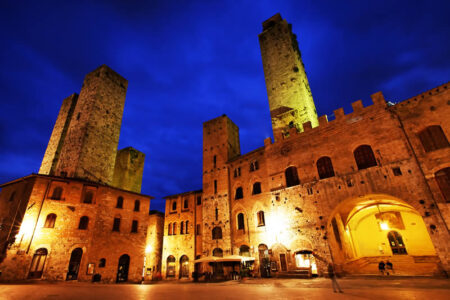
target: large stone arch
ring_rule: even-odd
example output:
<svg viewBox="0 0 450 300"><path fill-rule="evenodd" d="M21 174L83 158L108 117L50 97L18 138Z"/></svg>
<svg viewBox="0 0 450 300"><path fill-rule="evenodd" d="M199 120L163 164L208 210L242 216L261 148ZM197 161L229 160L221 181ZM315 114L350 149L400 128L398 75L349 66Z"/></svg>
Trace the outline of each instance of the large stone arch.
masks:
<svg viewBox="0 0 450 300"><path fill-rule="evenodd" d="M436 272L438 259L434 246L422 216L415 207L403 200L390 195L382 194L372 194L363 196L350 198L339 203L331 213L327 225L329 245L334 262L341 266L346 273L361 273L370 274L377 273L378 262L389 260L396 265L398 274L419 275L430 275ZM389 232L397 232L406 248L405 253L397 253L388 237Z"/></svg>

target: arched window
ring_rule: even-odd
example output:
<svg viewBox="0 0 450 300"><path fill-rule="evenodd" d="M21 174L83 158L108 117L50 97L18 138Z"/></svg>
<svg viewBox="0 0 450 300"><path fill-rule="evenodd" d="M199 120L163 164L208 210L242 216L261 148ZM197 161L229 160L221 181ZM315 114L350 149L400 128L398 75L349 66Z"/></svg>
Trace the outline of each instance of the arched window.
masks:
<svg viewBox="0 0 450 300"><path fill-rule="evenodd" d="M243 197L243 191L242 187L238 187L236 190L235 195L235 200L242 199Z"/></svg>
<svg viewBox="0 0 450 300"><path fill-rule="evenodd" d="M435 173L435 178L438 185L443 196L446 201L446 202L450 202L450 168L444 168Z"/></svg>
<svg viewBox="0 0 450 300"><path fill-rule="evenodd" d="M264 211L260 211L257 213L258 225L259 226L265 226L265 220Z"/></svg>
<svg viewBox="0 0 450 300"><path fill-rule="evenodd" d="M176 235L177 223L176 222L172 224L172 231L173 229L172 234L175 235Z"/></svg>
<svg viewBox="0 0 450 300"><path fill-rule="evenodd" d="M184 234L184 223L183 220L180 224L180 234Z"/></svg>
<svg viewBox="0 0 450 300"><path fill-rule="evenodd" d="M245 245L241 245L241 247L239 249L239 255L241 256L250 257L250 250L249 246Z"/></svg>
<svg viewBox="0 0 450 300"><path fill-rule="evenodd" d="M85 203L89 204L93 203L93 192L91 191L86 191L84 195L83 203Z"/></svg>
<svg viewBox="0 0 450 300"><path fill-rule="evenodd" d="M120 196L117 198L116 207L117 208L123 208L123 202L124 200L122 196Z"/></svg>
<svg viewBox="0 0 450 300"><path fill-rule="evenodd" d="M366 169L374 166L378 166L373 152L371 147L368 145L362 145L360 146L354 150L354 156L357 166L359 170Z"/></svg>
<svg viewBox="0 0 450 300"><path fill-rule="evenodd" d="M121 219L120 217L116 217L115 219L114 217L113 226L112 232L113 231L119 232L120 231L120 227Z"/></svg>
<svg viewBox="0 0 450 300"><path fill-rule="evenodd" d="M98 265L99 268L104 268L106 265L106 260L105 258L101 258Z"/></svg>
<svg viewBox="0 0 450 300"><path fill-rule="evenodd" d="M134 205L134 211L138 212L139 210L140 212L140 202L139 200L135 200Z"/></svg>
<svg viewBox="0 0 450 300"><path fill-rule="evenodd" d="M169 223L168 226L168 235L172 235L173 234L172 227L172 223Z"/></svg>
<svg viewBox="0 0 450 300"><path fill-rule="evenodd" d="M188 199L184 199L183 206L184 209L188 209Z"/></svg>
<svg viewBox="0 0 450 300"><path fill-rule="evenodd" d="M257 194L260 194L261 192L261 183L259 182L255 182L253 185L252 193L253 195Z"/></svg>
<svg viewBox="0 0 450 300"><path fill-rule="evenodd" d="M428 152L444 148L449 147L449 143L442 129L439 125L434 125L426 128L419 133L418 136L424 148L425 152Z"/></svg>
<svg viewBox="0 0 450 300"><path fill-rule="evenodd" d="M41 248L37 250L36 251L33 257L29 273L28 278L33 279L41 278L44 268L48 252L46 248Z"/></svg>
<svg viewBox="0 0 450 300"><path fill-rule="evenodd" d="M80 218L80 220L79 224L78 229L82 230L86 230L88 228L89 218L86 216L84 216Z"/></svg>
<svg viewBox="0 0 450 300"><path fill-rule="evenodd" d="M319 176L320 179L326 179L324 178L334 177L335 175L331 159L330 158L325 156L326 157L322 157L316 161L318 162L316 163Z"/></svg>
<svg viewBox="0 0 450 300"><path fill-rule="evenodd" d="M45 225L44 223L44 228L54 228L56 219L56 216L57 218L56 214L52 213L50 214L48 214L46 218Z"/></svg>
<svg viewBox="0 0 450 300"><path fill-rule="evenodd" d="M221 227L216 226L218 227L214 227L212 231L212 238L213 240L222 239L222 231Z"/></svg>
<svg viewBox="0 0 450 300"><path fill-rule="evenodd" d="M237 216L237 229L240 230L245 230L244 214L243 213L239 213Z"/></svg>
<svg viewBox="0 0 450 300"><path fill-rule="evenodd" d="M392 252L394 255L398 255L407 254L405 244L404 246L403 240L401 236L398 232L394 231L392 231L388 233L388 237L389 243L391 247Z"/></svg>
<svg viewBox="0 0 450 300"><path fill-rule="evenodd" d="M186 221L185 224L185 233L188 234L189 232L188 227L189 221Z"/></svg>
<svg viewBox="0 0 450 300"><path fill-rule="evenodd" d="M100 262L98 263L98 267L101 268L107 267L106 266L106 258L100 258Z"/></svg>
<svg viewBox="0 0 450 300"><path fill-rule="evenodd" d="M285 170L286 186L289 187L297 185L301 184L300 183L300 182L297 171L297 168L293 166L291 166Z"/></svg>
<svg viewBox="0 0 450 300"><path fill-rule="evenodd" d="M166 273L166 277L175 277L175 263L176 261L174 256L170 255L167 259L167 263L166 268L167 268Z"/></svg>
<svg viewBox="0 0 450 300"><path fill-rule="evenodd" d="M138 222L137 220L133 220L132 222L131 233L137 233L138 231Z"/></svg>
<svg viewBox="0 0 450 300"><path fill-rule="evenodd" d="M172 203L172 211L176 211L177 207L177 203L175 199Z"/></svg>
<svg viewBox="0 0 450 300"><path fill-rule="evenodd" d="M51 199L56 200L61 200L62 196L63 189L61 189L63 188L58 186L56 187L55 187L52 194Z"/></svg>
<svg viewBox="0 0 450 300"><path fill-rule="evenodd" d="M215 248L213 251L212 255L215 257L223 257L223 250L220 248Z"/></svg>

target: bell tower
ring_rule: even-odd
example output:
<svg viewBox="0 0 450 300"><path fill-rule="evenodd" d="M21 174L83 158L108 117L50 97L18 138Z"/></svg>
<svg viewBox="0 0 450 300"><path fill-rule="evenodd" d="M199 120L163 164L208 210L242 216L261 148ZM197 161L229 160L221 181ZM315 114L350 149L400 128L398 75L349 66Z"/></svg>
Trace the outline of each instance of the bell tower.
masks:
<svg viewBox="0 0 450 300"><path fill-rule="evenodd" d="M318 126L318 121L317 114L298 44L295 34L292 33L291 26L280 14L276 14L263 23L263 32L259 34L259 39L266 85L268 95L272 124L273 132L275 140L281 136L280 134L287 135L290 128L295 127L300 131L303 131L302 123L311 122L312 127Z"/></svg>

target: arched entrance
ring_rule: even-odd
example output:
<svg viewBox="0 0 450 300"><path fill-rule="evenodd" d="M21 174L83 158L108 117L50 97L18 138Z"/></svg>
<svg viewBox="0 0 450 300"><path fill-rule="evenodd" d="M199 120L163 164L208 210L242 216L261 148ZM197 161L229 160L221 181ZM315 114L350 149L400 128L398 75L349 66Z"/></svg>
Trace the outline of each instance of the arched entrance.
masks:
<svg viewBox="0 0 450 300"><path fill-rule="evenodd" d="M189 259L186 255L182 255L180 259L180 278L189 278Z"/></svg>
<svg viewBox="0 0 450 300"><path fill-rule="evenodd" d="M223 264L222 262L215 262L217 263L213 263L213 274L214 278L218 279L222 279L224 277L224 273ZM213 256L218 257L223 257L223 250L220 248L215 248L212 253Z"/></svg>
<svg viewBox="0 0 450 300"><path fill-rule="evenodd" d="M333 212L328 222L328 240L335 263L342 266L347 273L358 273L373 274L378 272L377 263L388 259L397 266L397 271L413 275L432 274L436 268L436 253L426 226L419 212L409 204L402 200L391 196L377 194L379 195L368 195L354 199L349 199L340 203ZM403 271L400 265L404 265ZM417 266L413 265L420 261Z"/></svg>
<svg viewBox="0 0 450 300"><path fill-rule="evenodd" d="M268 249L267 245L263 244L260 244L258 247L259 257L260 271L261 277L270 277L270 261Z"/></svg>
<svg viewBox="0 0 450 300"><path fill-rule="evenodd" d="M175 277L175 265L176 261L174 256L170 255L171 256L167 257L166 270L166 277Z"/></svg>
<svg viewBox="0 0 450 300"><path fill-rule="evenodd" d="M83 251L81 248L77 248L72 251L69 263L67 276L65 280L76 280L78 277L79 270L83 253Z"/></svg>
<svg viewBox="0 0 450 300"><path fill-rule="evenodd" d="M130 256L126 254L123 254L119 259L117 275L116 283L125 282L128 280L128 275L130 260Z"/></svg>
<svg viewBox="0 0 450 300"><path fill-rule="evenodd" d="M45 264L48 252L46 248L41 248L37 250L36 251L33 257L29 273L28 278L33 279L37 279L42 277L43 271Z"/></svg>

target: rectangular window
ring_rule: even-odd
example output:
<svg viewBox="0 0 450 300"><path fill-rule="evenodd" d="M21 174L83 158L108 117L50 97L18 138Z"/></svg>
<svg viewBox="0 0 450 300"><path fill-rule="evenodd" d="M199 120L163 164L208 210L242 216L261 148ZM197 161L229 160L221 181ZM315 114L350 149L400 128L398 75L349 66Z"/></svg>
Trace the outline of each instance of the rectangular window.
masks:
<svg viewBox="0 0 450 300"><path fill-rule="evenodd" d="M258 161L254 161L250 163L250 172L251 172L255 171L259 169L259 165Z"/></svg>
<svg viewBox="0 0 450 300"><path fill-rule="evenodd" d="M235 169L234 172L234 177L237 178L235 177L240 177L241 175L241 168L239 167Z"/></svg>
<svg viewBox="0 0 450 300"><path fill-rule="evenodd" d="M214 193L217 194L217 180L214 180Z"/></svg>
<svg viewBox="0 0 450 300"><path fill-rule="evenodd" d="M132 223L131 233L137 233L138 231L138 222L137 220L133 220Z"/></svg>
<svg viewBox="0 0 450 300"><path fill-rule="evenodd" d="M196 226L196 235L199 236L201 235L201 226L202 225L198 224Z"/></svg>
<svg viewBox="0 0 450 300"><path fill-rule="evenodd" d="M202 201L201 196L197 196L197 205L201 205L202 203Z"/></svg>
<svg viewBox="0 0 450 300"><path fill-rule="evenodd" d="M114 218L113 228L112 231L114 231L119 232L120 230L120 225L121 219L119 218Z"/></svg>
<svg viewBox="0 0 450 300"><path fill-rule="evenodd" d="M394 176L401 176L402 174L400 167L394 167L396 168L392 168Z"/></svg>
<svg viewBox="0 0 450 300"><path fill-rule="evenodd" d="M213 161L214 168L216 168L217 158L216 154L215 156L214 154Z"/></svg>

